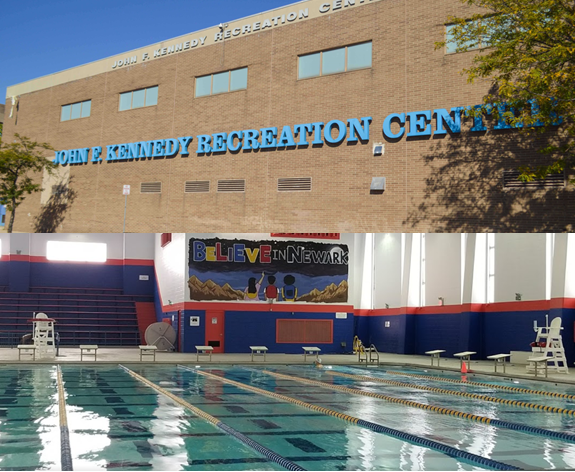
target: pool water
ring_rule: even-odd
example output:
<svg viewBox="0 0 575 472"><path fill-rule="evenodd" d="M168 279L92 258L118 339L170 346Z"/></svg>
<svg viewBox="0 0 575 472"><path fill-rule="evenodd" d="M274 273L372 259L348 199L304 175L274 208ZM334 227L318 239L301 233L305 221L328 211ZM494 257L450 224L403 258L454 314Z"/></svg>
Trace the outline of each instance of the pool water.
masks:
<svg viewBox="0 0 575 472"><path fill-rule="evenodd" d="M473 376L466 384L434 380L430 376L461 381L461 375L397 367L317 369L311 366L203 366L198 370L163 364L138 364L121 366L89 364L61 366L73 470L285 470L275 458L279 457L308 470L488 470L494 467L526 470L575 469L575 417L564 413L557 413L451 395L451 390L575 410L575 400L497 389L503 385L575 395L575 387L522 381L519 385L510 379ZM58 401L57 366L18 365L0 367L0 470L62 470L61 435ZM503 426L496 426L403 404L327 388L321 384L303 383L301 379L312 380L336 387L345 387L500 420ZM222 429L132 376L126 368L227 425ZM397 438L313 409L309 404L408 434ZM359 379L367 376L411 385L407 387ZM507 425L526 425L537 428L535 432L510 429ZM487 461L464 458L452 451L464 451ZM241 433L250 440L248 445L233 436L229 431ZM268 397L264 391L292 398L297 403L289 403L282 397ZM441 392L416 389L416 385L440 388ZM272 458L259 452L263 448L273 451ZM553 432L567 433L560 438L553 437ZM357 376L352 378L333 375L339 373ZM446 448L421 445L438 443ZM256 387L257 391L245 389L245 385ZM490 384L480 386L471 382Z"/></svg>

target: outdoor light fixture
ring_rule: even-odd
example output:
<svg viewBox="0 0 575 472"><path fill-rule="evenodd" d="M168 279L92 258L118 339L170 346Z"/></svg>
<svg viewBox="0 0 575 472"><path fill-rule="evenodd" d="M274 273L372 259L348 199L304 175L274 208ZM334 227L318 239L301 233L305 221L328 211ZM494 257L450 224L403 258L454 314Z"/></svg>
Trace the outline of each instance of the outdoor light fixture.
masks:
<svg viewBox="0 0 575 472"><path fill-rule="evenodd" d="M439 306L443 306L444 304L444 297L438 297L439 302Z"/></svg>
<svg viewBox="0 0 575 472"><path fill-rule="evenodd" d="M384 154L385 150L384 144L382 143L375 143L373 147L373 155L376 156L380 156Z"/></svg>
<svg viewBox="0 0 575 472"><path fill-rule="evenodd" d="M520 293L515 293L515 300L517 301L521 301L522 299L522 294Z"/></svg>
<svg viewBox="0 0 575 472"><path fill-rule="evenodd" d="M386 303L385 306L386 309L389 309L389 304Z"/></svg>

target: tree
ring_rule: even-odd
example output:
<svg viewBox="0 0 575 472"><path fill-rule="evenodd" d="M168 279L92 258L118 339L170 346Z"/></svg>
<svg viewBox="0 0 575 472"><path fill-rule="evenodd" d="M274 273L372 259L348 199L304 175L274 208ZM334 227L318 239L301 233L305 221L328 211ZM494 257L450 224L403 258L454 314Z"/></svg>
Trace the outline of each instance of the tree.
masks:
<svg viewBox="0 0 575 472"><path fill-rule="evenodd" d="M471 115L489 112L527 135L534 135L552 129L562 123L558 140L553 144L538 150L550 158L545 165L520 167L520 180L527 181L575 168L575 0L462 0L462 3L482 8L484 12L465 19L450 17L449 40L455 45L458 52L479 49L471 67L464 70L470 83L479 78L491 79L494 92L485 96L483 105L467 112ZM436 43L436 48L446 46L444 41Z"/></svg>
<svg viewBox="0 0 575 472"><path fill-rule="evenodd" d="M15 217L16 209L28 195L42 190L41 185L34 182L28 173L40 172L46 170L49 174L53 173L57 165L48 160L43 154L45 150L54 150L48 143L38 143L16 133L14 143L6 144L0 141L0 204L4 204L11 214L7 230L8 234L12 232Z"/></svg>

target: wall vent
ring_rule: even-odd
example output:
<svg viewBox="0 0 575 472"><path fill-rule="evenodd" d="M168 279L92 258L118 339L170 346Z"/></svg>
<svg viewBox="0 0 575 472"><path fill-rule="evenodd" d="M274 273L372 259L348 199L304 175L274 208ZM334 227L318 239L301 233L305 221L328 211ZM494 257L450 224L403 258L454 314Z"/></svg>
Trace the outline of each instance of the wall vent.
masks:
<svg viewBox="0 0 575 472"><path fill-rule="evenodd" d="M523 182L518 179L520 172L515 170L505 170L503 173L503 180L504 188L532 188L536 189L545 188L558 188L566 186L566 177L565 173L548 174L544 179L537 179L530 182Z"/></svg>
<svg viewBox="0 0 575 472"><path fill-rule="evenodd" d="M162 182L142 182L141 185L141 193L161 193L162 191Z"/></svg>
<svg viewBox="0 0 575 472"><path fill-rule="evenodd" d="M306 177L302 178L278 178L278 192L284 192L307 191L311 191L312 187L312 181L311 177Z"/></svg>
<svg viewBox="0 0 575 472"><path fill-rule="evenodd" d="M206 193L210 191L210 181L185 181L185 193Z"/></svg>
<svg viewBox="0 0 575 472"><path fill-rule="evenodd" d="M227 193L232 192L245 192L245 180L219 180L217 186L217 192L225 192Z"/></svg>

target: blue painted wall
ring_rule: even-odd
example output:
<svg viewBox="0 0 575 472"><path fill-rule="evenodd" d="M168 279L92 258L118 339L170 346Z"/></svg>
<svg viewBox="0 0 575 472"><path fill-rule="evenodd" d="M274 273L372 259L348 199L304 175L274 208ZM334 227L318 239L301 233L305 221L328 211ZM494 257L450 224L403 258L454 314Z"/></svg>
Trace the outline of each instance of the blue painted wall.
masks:
<svg viewBox="0 0 575 472"><path fill-rule="evenodd" d="M354 317L352 313L348 313L348 319L336 319L334 313L276 312L225 311L224 348L226 353L250 353L249 345L264 345L268 347L270 353L292 353L303 354L302 345L316 345L321 348L323 353L337 353L350 352L353 344ZM329 344L301 343L294 344L276 343L276 321L278 319L333 319L333 343ZM196 352L194 345L205 345L205 310L185 310L183 318L183 340L184 352ZM189 326L190 316L200 316L200 327ZM346 342L345 351L341 346L341 342Z"/></svg>
<svg viewBox="0 0 575 472"><path fill-rule="evenodd" d="M8 290L9 284L9 279L10 281L9 274L10 262L6 260L4 261L0 261L0 286L5 287L7 291ZM6 258L7 260L7 256L3 256Z"/></svg>
<svg viewBox="0 0 575 472"><path fill-rule="evenodd" d="M123 268L123 282L124 294L129 295L150 295L154 293L155 287L155 278L154 267L152 266L125 265ZM140 280L140 275L148 276L148 280Z"/></svg>
<svg viewBox="0 0 575 472"><path fill-rule="evenodd" d="M29 291L31 279L30 281L30 262L20 261L8 261L9 285L9 291L14 292L25 292Z"/></svg>
<svg viewBox="0 0 575 472"><path fill-rule="evenodd" d="M367 345L374 344L379 351L383 352L403 354L413 354L415 350L416 339L415 334L415 315L406 315L386 316L374 316L366 317L369 321L368 336L359 338ZM389 327L385 327L385 322L389 322Z"/></svg>
<svg viewBox="0 0 575 472"><path fill-rule="evenodd" d="M61 263L53 262L48 263L30 263L30 287L60 287L83 288L112 288L119 289L123 288L123 267L115 265Z"/></svg>
<svg viewBox="0 0 575 472"><path fill-rule="evenodd" d="M195 345L205 345L205 326L206 320L205 311L201 310L185 310L182 314L183 334L182 345L183 347L182 352L196 352ZM190 316L200 316L200 326L190 326ZM227 338L225 348L226 352L235 352L229 350L227 347ZM227 316L226 321L227 323Z"/></svg>
<svg viewBox="0 0 575 472"><path fill-rule="evenodd" d="M538 326L545 326L545 314L549 312L549 323L556 316L561 316L563 326L562 337L568 364L575 362L575 345L574 335L575 309L553 309L548 311L494 312L489 313L465 312L458 314L427 314L359 317L356 331L364 343L373 343L380 352L423 355L427 351L435 349L444 349L446 357L458 352L468 350L478 352L476 358L484 359L489 355L514 351L531 351L530 343L534 341L536 335L533 329L533 321L537 320ZM390 321L390 327L385 329L385 321Z"/></svg>
<svg viewBox="0 0 575 472"><path fill-rule="evenodd" d="M335 319L335 313L277 312L260 312L226 311L225 316L225 352L250 352L249 345L264 345L268 347L270 353L303 353L302 345L311 345L320 347L323 353L338 353L349 352L353 343L353 337L354 317L352 313L348 313L347 319ZM333 344L299 343L294 344L288 343L276 343L276 319L333 319ZM345 352L341 345L341 341L346 343Z"/></svg>

